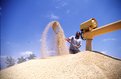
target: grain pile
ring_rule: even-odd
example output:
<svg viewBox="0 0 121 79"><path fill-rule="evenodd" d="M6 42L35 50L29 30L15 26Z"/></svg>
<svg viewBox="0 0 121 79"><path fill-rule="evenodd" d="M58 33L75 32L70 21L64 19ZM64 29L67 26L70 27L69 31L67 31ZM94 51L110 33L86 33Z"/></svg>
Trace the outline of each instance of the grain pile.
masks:
<svg viewBox="0 0 121 79"><path fill-rule="evenodd" d="M118 60L105 55L93 52L85 51L75 54L71 54L65 55L60 56L50 57L46 59L36 59L28 61L24 63L19 64L12 67L10 67L1 71L0 74L1 79L121 79L121 60Z"/></svg>

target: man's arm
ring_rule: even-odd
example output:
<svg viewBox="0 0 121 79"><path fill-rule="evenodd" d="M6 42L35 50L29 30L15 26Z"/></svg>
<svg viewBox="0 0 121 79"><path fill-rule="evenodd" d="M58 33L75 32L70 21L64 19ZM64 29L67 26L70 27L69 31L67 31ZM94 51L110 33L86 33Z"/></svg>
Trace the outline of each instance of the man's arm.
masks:
<svg viewBox="0 0 121 79"><path fill-rule="evenodd" d="M71 43L69 38L66 38L65 40L70 43Z"/></svg>
<svg viewBox="0 0 121 79"><path fill-rule="evenodd" d="M76 48L80 48L82 46L80 45L75 45Z"/></svg>
<svg viewBox="0 0 121 79"><path fill-rule="evenodd" d="M75 36L71 36L71 37L64 39L68 42L71 43L71 39Z"/></svg>

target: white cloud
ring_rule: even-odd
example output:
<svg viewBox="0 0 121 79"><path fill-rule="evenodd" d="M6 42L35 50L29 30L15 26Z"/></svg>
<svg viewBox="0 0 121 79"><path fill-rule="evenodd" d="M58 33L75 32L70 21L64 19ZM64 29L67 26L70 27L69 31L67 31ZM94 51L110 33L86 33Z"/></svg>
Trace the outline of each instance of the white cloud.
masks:
<svg viewBox="0 0 121 79"><path fill-rule="evenodd" d="M31 54L33 54L33 52L31 51L24 51L26 52L22 52L21 55L26 57L27 56Z"/></svg>
<svg viewBox="0 0 121 79"><path fill-rule="evenodd" d="M101 51L101 53L105 54L109 51Z"/></svg>
<svg viewBox="0 0 121 79"><path fill-rule="evenodd" d="M105 42L110 41L116 41L118 39L112 38L107 38L102 40Z"/></svg>
<svg viewBox="0 0 121 79"><path fill-rule="evenodd" d="M46 17L50 18L48 19L55 19L53 20L58 19L59 19L59 16L56 15L52 13Z"/></svg>
<svg viewBox="0 0 121 79"><path fill-rule="evenodd" d="M60 9L58 8L62 8L68 5L68 3L64 1L59 0L61 1L57 1L57 6L54 8Z"/></svg>

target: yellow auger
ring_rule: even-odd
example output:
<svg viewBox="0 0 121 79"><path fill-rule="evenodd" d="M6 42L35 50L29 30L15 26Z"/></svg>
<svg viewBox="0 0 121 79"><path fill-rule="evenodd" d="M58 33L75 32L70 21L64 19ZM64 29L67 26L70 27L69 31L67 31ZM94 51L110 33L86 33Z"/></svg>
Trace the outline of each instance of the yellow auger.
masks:
<svg viewBox="0 0 121 79"><path fill-rule="evenodd" d="M96 36L107 33L114 31L119 30L121 29L121 20L108 24L101 27L97 28L97 23L96 19L93 18L85 22L80 25L80 29L82 33L81 34L82 39L85 39L86 41L86 50L87 50L91 51L92 49L92 39Z"/></svg>

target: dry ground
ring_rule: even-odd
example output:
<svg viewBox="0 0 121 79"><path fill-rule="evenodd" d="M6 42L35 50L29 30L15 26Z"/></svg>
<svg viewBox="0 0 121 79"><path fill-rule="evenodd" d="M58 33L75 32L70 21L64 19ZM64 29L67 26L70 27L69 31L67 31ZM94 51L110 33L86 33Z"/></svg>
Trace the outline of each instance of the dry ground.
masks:
<svg viewBox="0 0 121 79"><path fill-rule="evenodd" d="M121 79L121 60L118 60L105 55L93 52L86 51L75 54L72 54L60 56L52 57L45 59L36 59L25 62L8 68L1 71L0 74L1 79Z"/></svg>

